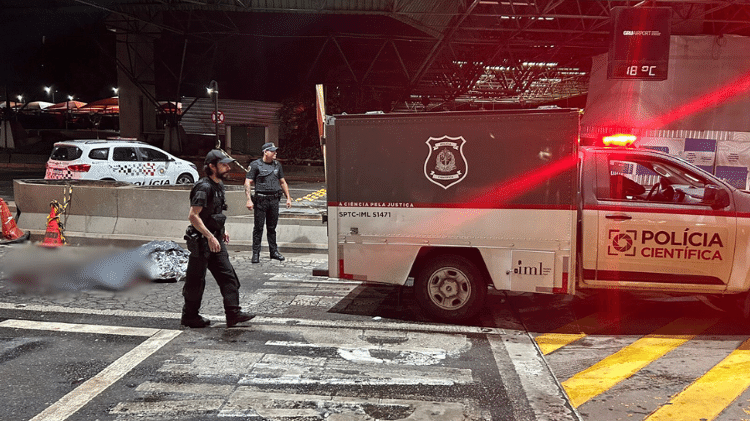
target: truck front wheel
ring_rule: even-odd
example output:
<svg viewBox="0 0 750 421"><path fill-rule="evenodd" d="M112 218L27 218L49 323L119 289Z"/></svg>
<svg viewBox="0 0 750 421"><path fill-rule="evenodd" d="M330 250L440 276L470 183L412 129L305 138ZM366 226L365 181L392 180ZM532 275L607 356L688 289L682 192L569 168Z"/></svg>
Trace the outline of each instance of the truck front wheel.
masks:
<svg viewBox="0 0 750 421"><path fill-rule="evenodd" d="M484 304L488 287L476 265L468 259L461 256L441 256L430 261L421 269L415 280L415 293L418 303L431 317L448 322L463 322L477 315Z"/></svg>

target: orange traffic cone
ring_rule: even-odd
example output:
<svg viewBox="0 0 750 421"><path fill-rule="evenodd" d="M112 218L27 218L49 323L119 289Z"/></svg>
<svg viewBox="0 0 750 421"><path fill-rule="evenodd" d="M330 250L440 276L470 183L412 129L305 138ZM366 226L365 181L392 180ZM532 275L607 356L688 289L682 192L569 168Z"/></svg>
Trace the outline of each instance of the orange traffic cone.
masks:
<svg viewBox="0 0 750 421"><path fill-rule="evenodd" d="M44 247L57 247L66 244L65 238L62 233L62 225L59 219L59 211L60 213L59 205L55 200L51 204L51 210L47 219L48 222L44 239L40 245Z"/></svg>
<svg viewBox="0 0 750 421"><path fill-rule="evenodd" d="M2 218L2 235L5 240L16 240L24 236L24 233L18 228L6 202L0 197L0 218Z"/></svg>

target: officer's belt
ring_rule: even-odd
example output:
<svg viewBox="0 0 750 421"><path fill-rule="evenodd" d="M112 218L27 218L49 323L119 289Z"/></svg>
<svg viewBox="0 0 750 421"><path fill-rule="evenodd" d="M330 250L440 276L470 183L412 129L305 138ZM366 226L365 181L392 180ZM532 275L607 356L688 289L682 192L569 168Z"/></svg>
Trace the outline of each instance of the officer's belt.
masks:
<svg viewBox="0 0 750 421"><path fill-rule="evenodd" d="M274 197L278 196L280 192L269 192L271 193L263 192L257 192L255 193L257 196L266 197Z"/></svg>

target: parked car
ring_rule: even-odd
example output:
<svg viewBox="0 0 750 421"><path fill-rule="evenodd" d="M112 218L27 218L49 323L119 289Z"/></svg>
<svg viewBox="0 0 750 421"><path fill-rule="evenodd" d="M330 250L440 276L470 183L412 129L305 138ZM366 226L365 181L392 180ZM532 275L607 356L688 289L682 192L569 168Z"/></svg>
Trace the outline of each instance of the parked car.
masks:
<svg viewBox="0 0 750 421"><path fill-rule="evenodd" d="M127 182L138 185L193 184L199 177L196 165L188 161L176 157L158 148L143 142L131 140L72 140L55 143L46 165L45 179L50 180L66 179L83 180L109 180Z"/></svg>

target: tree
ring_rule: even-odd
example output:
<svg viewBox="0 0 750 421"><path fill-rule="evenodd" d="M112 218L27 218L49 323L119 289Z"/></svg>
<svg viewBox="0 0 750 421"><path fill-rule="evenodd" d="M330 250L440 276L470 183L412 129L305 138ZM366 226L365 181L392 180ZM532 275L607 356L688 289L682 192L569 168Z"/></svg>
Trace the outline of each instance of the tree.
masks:
<svg viewBox="0 0 750 421"><path fill-rule="evenodd" d="M300 163L306 160L318 160L322 161L322 157L317 126L317 117L314 90L310 89L299 93L282 101L282 106L278 112L278 116L280 120L280 129L279 133L280 143L283 148L283 157L295 163Z"/></svg>

